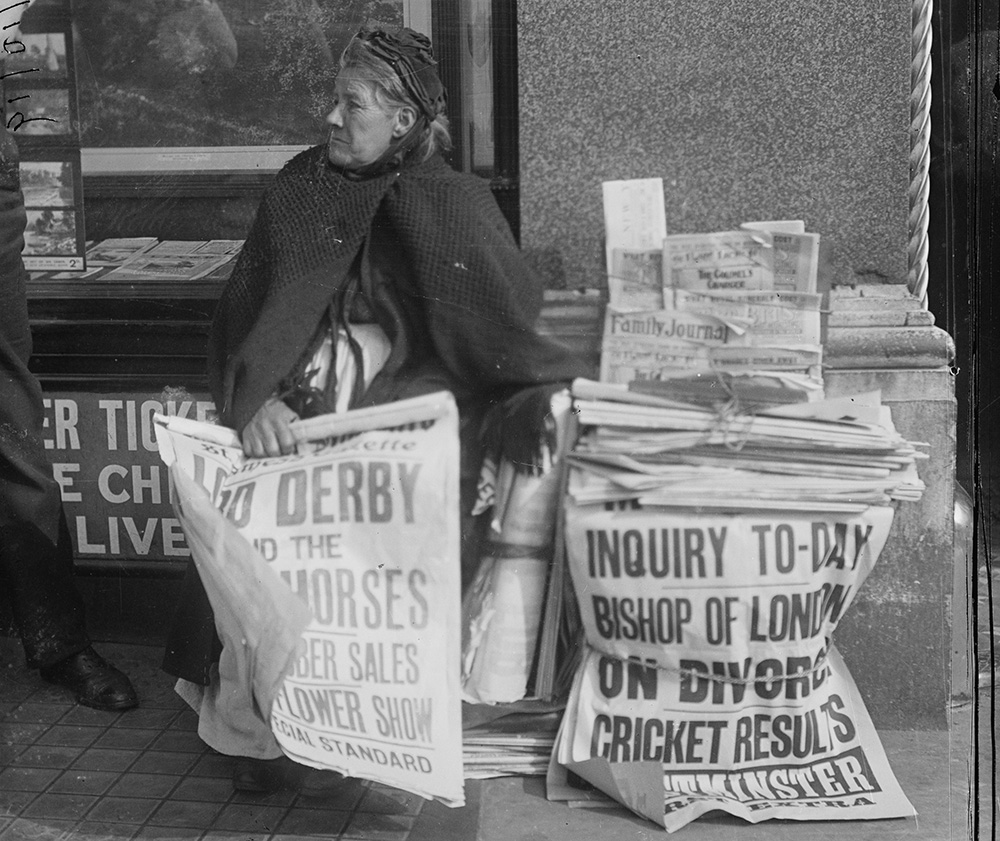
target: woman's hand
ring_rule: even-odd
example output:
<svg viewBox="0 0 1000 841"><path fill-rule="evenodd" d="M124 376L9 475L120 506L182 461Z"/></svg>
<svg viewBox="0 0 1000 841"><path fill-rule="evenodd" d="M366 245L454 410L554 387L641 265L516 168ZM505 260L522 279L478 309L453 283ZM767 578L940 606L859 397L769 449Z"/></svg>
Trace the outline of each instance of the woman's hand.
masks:
<svg viewBox="0 0 1000 841"><path fill-rule="evenodd" d="M299 418L298 414L288 407L282 400L271 397L261 406L243 429L242 438L244 452L247 456L256 457L287 455L295 452L296 444L289 424Z"/></svg>

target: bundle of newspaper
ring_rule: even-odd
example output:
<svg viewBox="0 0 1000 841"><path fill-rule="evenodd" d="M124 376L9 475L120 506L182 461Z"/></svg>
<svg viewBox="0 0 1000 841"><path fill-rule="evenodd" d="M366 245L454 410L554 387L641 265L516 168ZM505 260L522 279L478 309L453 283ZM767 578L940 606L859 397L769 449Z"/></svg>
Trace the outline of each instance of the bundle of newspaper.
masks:
<svg viewBox="0 0 1000 841"><path fill-rule="evenodd" d="M914 469L920 446L899 436L877 394L743 411L736 400L726 407L692 403L622 385L576 380L572 388L581 433L571 455L563 529L567 563L583 630L583 651L557 737L547 779L549 799L593 802L572 783L571 773L672 832L705 813L720 809L754 823L771 818L798 820L866 819L910 816L915 812L895 779L863 701L833 642L833 633L879 557L892 525L895 501L918 499L924 488Z"/></svg>
<svg viewBox="0 0 1000 841"><path fill-rule="evenodd" d="M547 772L555 739L555 732L538 734L518 734L496 733L486 729L481 733L465 736L463 743L464 779L485 779L506 776L544 776Z"/></svg>
<svg viewBox="0 0 1000 841"><path fill-rule="evenodd" d="M564 705L558 702L528 700L516 704L500 706L463 704L463 753L464 775L466 779L482 779L503 776L537 776L546 774Z"/></svg>
<svg viewBox="0 0 1000 841"><path fill-rule="evenodd" d="M627 386L577 380L572 387L579 421L585 428L569 461L574 467L568 494L579 504L633 500L656 506L735 510L775 507L791 510L859 511L873 504L919 500L924 488L915 463L927 457L922 443L905 440L893 427L890 410L881 404L879 392L845 398L770 407L752 413L740 410L738 404L721 407L680 402Z"/></svg>

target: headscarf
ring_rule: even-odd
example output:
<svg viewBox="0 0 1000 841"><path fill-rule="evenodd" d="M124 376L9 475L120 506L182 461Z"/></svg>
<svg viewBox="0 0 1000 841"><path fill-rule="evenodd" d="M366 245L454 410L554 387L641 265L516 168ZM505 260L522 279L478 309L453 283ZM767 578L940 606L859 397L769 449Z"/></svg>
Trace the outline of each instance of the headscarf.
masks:
<svg viewBox="0 0 1000 841"><path fill-rule="evenodd" d="M447 98L446 91L437 73L430 40L424 35L408 28L401 28L395 32L364 28L357 33L356 38L366 43L373 54L391 67L411 98L418 107L430 123L445 110Z"/></svg>

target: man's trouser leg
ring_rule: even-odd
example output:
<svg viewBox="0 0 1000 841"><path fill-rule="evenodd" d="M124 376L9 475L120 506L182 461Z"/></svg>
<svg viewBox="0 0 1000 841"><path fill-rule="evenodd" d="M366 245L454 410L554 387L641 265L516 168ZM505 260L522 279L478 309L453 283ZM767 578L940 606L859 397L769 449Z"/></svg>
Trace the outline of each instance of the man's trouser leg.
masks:
<svg viewBox="0 0 1000 841"><path fill-rule="evenodd" d="M54 480L41 437L42 423L42 394L37 380L27 367L31 345L23 278L0 277L0 579L11 604L29 666L42 668L81 650L89 644L85 628L83 603L74 582L71 544L62 509L59 487Z"/></svg>

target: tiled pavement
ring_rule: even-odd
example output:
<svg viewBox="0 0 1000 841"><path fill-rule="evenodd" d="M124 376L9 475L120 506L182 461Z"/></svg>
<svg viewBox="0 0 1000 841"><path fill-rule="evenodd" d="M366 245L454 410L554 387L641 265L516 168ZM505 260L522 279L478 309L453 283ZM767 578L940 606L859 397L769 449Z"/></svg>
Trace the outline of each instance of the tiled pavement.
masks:
<svg viewBox="0 0 1000 841"><path fill-rule="evenodd" d="M196 734L197 718L172 691L170 679L156 668L159 650L149 646L102 645L98 648L131 675L141 699L140 708L123 713L105 713L74 704L64 691L46 684L23 667L19 647L11 640L0 639L0 828L1 841L75 839L202 839L206 841L288 841L317 838L398 841L419 836L414 830L425 802L420 797L366 782L350 781L334 797L312 799L287 791L264 797L234 793L231 783L232 760L207 748Z"/></svg>
<svg viewBox="0 0 1000 841"><path fill-rule="evenodd" d="M620 808L574 808L546 801L541 778L512 778L466 783L467 807L452 810L405 793L365 782L351 781L334 797L314 800L288 791L262 798L234 793L231 784L232 760L207 749L196 735L196 718L173 693L170 679L158 669L159 647L146 645L99 645L101 651L131 675L142 700L139 709L119 714L100 713L74 704L63 691L47 685L23 667L20 648L14 640L0 637L0 841L71 841L145 839L188 841L295 841L299 839L368 839L374 841L625 841L664 837L662 830ZM730 817L706 817L685 828L679 836L697 841L755 841L759 839L807 839L817 841L895 838L958 841L972 836L968 823L971 704L951 710L951 731L882 733L884 745L902 786L920 813L917 819L865 822L772 822L751 826ZM981 711L980 839L991 838L991 722L988 703Z"/></svg>

